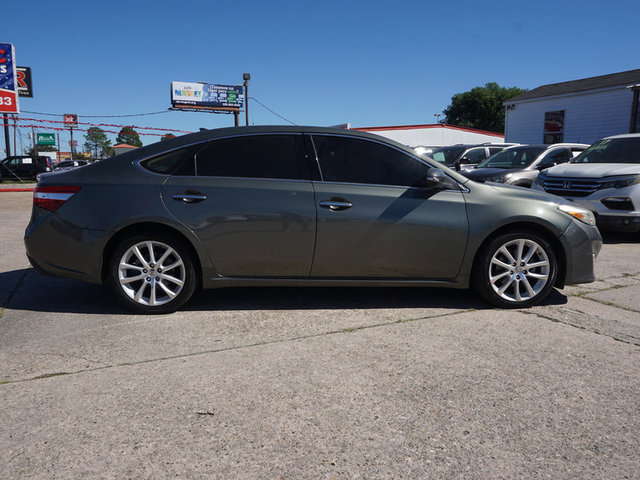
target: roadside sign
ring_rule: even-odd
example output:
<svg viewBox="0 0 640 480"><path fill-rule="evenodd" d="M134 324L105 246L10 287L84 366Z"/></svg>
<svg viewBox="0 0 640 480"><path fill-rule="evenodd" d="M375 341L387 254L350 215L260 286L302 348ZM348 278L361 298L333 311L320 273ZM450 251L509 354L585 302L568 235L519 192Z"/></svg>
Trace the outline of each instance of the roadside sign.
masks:
<svg viewBox="0 0 640 480"><path fill-rule="evenodd" d="M15 50L13 44L4 43L0 43L0 113L19 113L19 108L16 75Z"/></svg>
<svg viewBox="0 0 640 480"><path fill-rule="evenodd" d="M56 144L55 135L54 133L37 133L36 136L36 141L37 145L54 145Z"/></svg>
<svg viewBox="0 0 640 480"><path fill-rule="evenodd" d="M77 118L77 114L64 114L64 125L68 127L77 127L78 122Z"/></svg>
<svg viewBox="0 0 640 480"><path fill-rule="evenodd" d="M33 98L33 93L31 71L31 67L24 67L16 66L16 76L17 90L20 97L26 97Z"/></svg>

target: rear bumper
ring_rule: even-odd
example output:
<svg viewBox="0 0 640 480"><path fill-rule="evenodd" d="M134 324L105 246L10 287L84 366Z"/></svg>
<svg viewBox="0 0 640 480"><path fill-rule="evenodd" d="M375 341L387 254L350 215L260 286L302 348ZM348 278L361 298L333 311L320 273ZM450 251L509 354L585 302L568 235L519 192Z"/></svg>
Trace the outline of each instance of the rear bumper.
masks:
<svg viewBox="0 0 640 480"><path fill-rule="evenodd" d="M38 222L31 222L26 230L24 239L27 257L36 271L41 274L76 279L93 283L101 283L102 254L105 232L101 231L74 227L64 223L54 214L44 214L48 217Z"/></svg>

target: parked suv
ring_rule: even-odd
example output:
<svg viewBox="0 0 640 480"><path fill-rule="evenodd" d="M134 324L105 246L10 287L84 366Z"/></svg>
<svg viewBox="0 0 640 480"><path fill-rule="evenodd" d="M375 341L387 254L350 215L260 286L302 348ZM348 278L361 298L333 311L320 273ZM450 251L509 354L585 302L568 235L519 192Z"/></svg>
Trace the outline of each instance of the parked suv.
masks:
<svg viewBox="0 0 640 480"><path fill-rule="evenodd" d="M587 144L579 144L562 143L550 145L527 145L510 147L492 156L479 164L474 168L461 170L460 173L473 180L480 181L489 181L530 188L538 175L539 171L569 161L587 148Z"/></svg>
<svg viewBox="0 0 640 480"><path fill-rule="evenodd" d="M11 156L4 159L0 162L0 178L5 179L13 179L20 180L24 178L35 178L38 174L52 171L52 167L50 158L46 156Z"/></svg>
<svg viewBox="0 0 640 480"><path fill-rule="evenodd" d="M607 137L595 143L568 164L557 166L541 172L534 184L534 188L567 198L577 204L594 212L596 216L598 226L605 230L613 230L635 232L640 231L640 134L627 134Z"/></svg>
<svg viewBox="0 0 640 480"><path fill-rule="evenodd" d="M445 165L450 168L457 170L462 168L475 166L490 156L501 151L505 148L515 144L494 144L487 143L483 144L459 144L438 148L427 154L432 158L440 163Z"/></svg>

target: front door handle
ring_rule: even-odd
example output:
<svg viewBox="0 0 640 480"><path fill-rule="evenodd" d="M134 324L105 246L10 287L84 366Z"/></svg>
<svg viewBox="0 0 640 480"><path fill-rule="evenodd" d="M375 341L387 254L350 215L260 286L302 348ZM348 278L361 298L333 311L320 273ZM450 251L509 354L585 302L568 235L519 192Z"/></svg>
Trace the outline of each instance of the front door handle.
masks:
<svg viewBox="0 0 640 480"><path fill-rule="evenodd" d="M320 201L319 205L324 208L327 208L333 211L338 211L345 210L350 208L354 205L347 200L342 198L331 198L330 200Z"/></svg>
<svg viewBox="0 0 640 480"><path fill-rule="evenodd" d="M181 194L174 194L172 198L177 201L181 201L185 203L197 203L207 199L206 195L205 195L200 192L188 190Z"/></svg>

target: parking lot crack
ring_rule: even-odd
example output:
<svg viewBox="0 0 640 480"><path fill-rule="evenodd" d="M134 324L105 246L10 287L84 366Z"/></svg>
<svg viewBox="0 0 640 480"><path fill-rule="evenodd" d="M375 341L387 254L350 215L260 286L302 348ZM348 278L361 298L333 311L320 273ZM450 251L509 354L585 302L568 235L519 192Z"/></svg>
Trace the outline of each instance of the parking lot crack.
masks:
<svg viewBox="0 0 640 480"><path fill-rule="evenodd" d="M575 323L570 321L557 318L537 312L533 312L525 310L519 310L521 313L538 317L539 318L562 324L599 335L607 337L619 342L638 347L640 347L640 339L630 335L625 338L610 334ZM575 312L582 313L578 311L572 310Z"/></svg>
<svg viewBox="0 0 640 480"><path fill-rule="evenodd" d="M193 357L241 350L264 346L274 345L342 334L350 334L359 331L391 326L400 324L425 320L432 320L445 318L453 315L471 312L476 309L464 309L437 315L432 315L422 316L414 318L397 320L375 324L358 326L329 331L324 332L259 342L243 345L239 345L162 357L151 358L142 360L112 364L102 364L99 366L66 372L45 374L34 377L11 380L0 380L0 386L12 384L32 381L59 376L65 376L100 371L115 368L136 366ZM90 361L87 358L82 360ZM73 358L82 358L80 357L70 357Z"/></svg>

